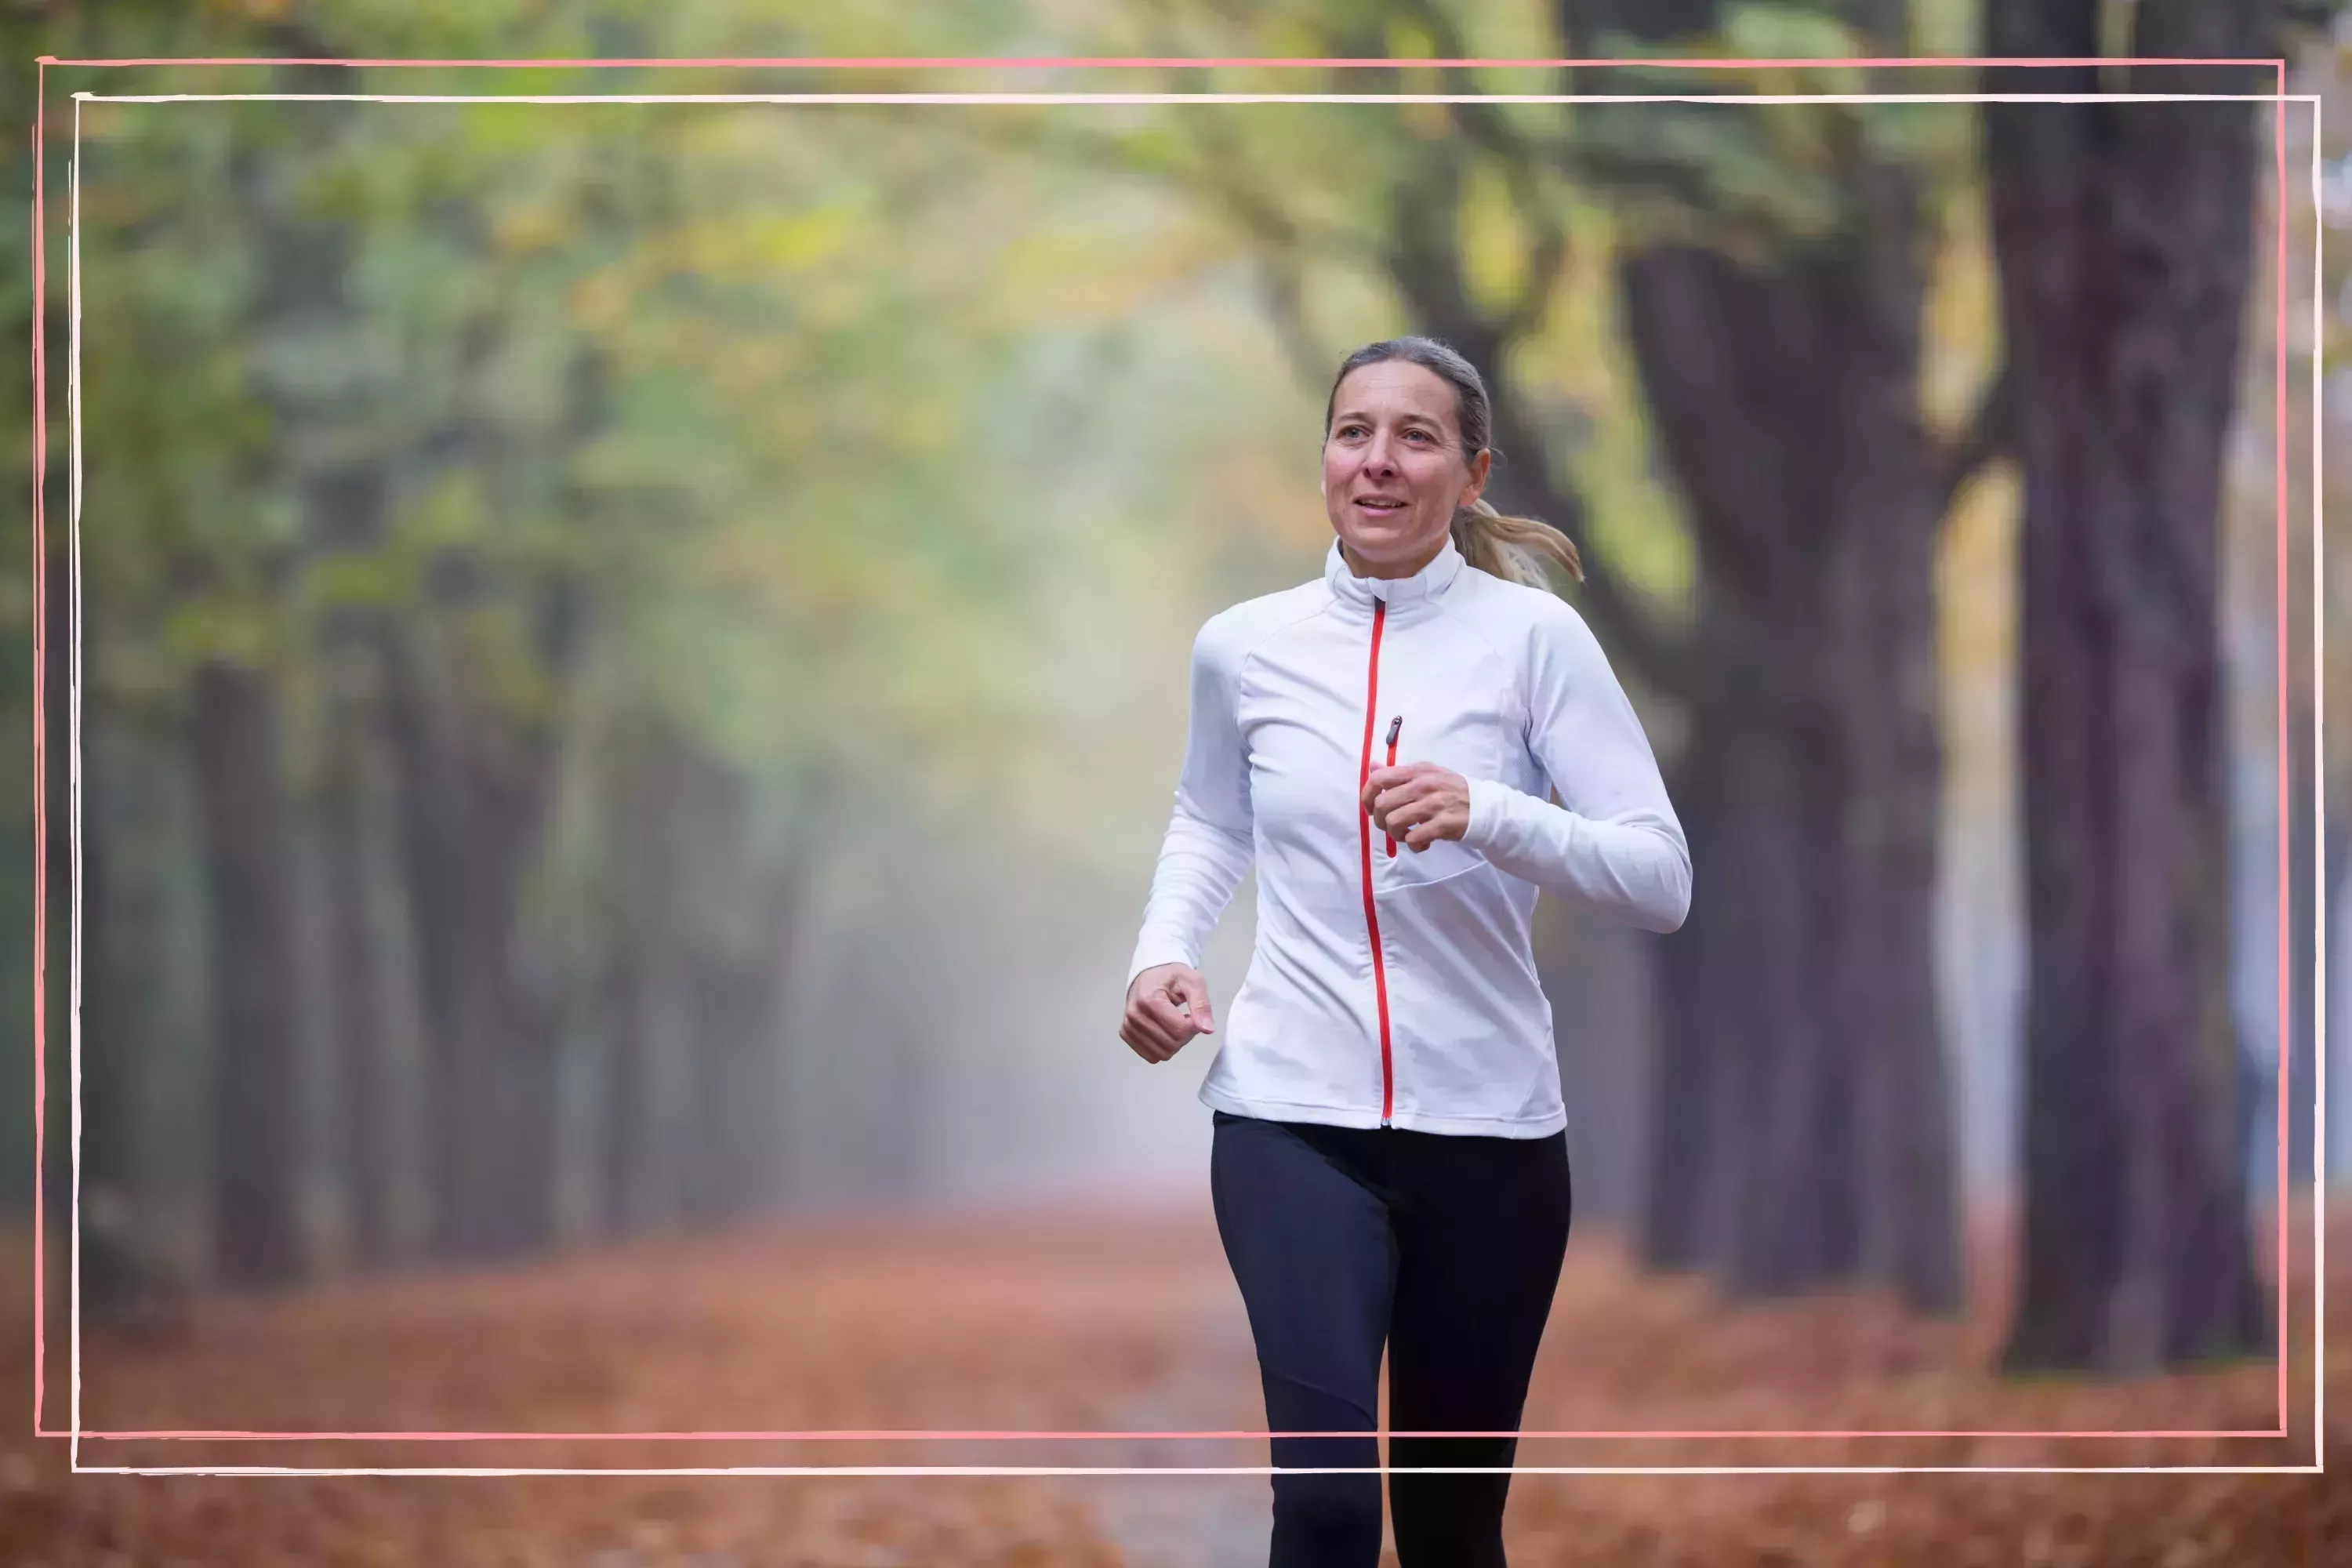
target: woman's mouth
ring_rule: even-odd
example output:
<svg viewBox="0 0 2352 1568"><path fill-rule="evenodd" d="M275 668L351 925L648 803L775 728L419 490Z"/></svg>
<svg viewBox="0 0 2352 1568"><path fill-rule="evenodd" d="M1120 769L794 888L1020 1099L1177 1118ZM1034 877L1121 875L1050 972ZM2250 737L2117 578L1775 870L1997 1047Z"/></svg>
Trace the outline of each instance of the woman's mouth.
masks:
<svg viewBox="0 0 2352 1568"><path fill-rule="evenodd" d="M1353 503L1358 509L1381 515L1391 514L1405 510L1408 504L1405 500L1396 498L1376 497L1359 497Z"/></svg>

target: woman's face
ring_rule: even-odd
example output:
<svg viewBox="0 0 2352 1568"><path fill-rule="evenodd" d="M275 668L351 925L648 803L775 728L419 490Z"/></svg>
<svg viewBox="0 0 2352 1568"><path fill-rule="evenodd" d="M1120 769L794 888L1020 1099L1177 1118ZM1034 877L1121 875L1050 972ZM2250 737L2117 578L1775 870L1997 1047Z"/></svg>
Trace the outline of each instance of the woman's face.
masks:
<svg viewBox="0 0 2352 1568"><path fill-rule="evenodd" d="M1433 372L1406 361L1392 360L1364 366L1348 374L1338 387L1323 453L1322 494L1349 567L1357 575L1396 577L1415 574L1440 552L1457 508L1475 499L1483 489L1491 456L1482 450L1474 461L1465 460L1452 386Z"/></svg>

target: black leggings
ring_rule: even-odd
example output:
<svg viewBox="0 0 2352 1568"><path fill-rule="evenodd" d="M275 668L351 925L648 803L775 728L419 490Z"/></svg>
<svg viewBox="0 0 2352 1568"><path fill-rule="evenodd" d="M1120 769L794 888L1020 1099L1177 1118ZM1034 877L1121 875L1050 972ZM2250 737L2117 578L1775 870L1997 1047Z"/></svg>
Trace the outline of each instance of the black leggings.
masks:
<svg viewBox="0 0 2352 1568"><path fill-rule="evenodd" d="M1376 1568L1383 1533L1380 1474L1281 1474L1318 1467L1378 1467L1378 1384L1384 1344L1389 1357L1390 1426L1393 1431L1512 1431L1518 1428L1531 1368L1553 1297L1570 1223L1571 1190L1564 1132L1530 1140L1335 1127L1244 1118L1215 1112L1211 1190L1221 1237L1247 1308L1260 1364L1270 1432L1364 1433L1364 1436L1276 1437L1271 1568ZM1502 1568L1501 1526L1509 1476L1391 1474L1388 1499L1402 1568ZM1517 1438L1390 1438L1390 1468L1512 1465Z"/></svg>

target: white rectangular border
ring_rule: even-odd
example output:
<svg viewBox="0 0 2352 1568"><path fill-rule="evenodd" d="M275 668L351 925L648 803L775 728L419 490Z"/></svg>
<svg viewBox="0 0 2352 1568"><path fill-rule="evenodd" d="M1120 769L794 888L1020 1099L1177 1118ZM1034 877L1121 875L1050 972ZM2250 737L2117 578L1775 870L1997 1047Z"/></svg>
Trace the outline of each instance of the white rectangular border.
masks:
<svg viewBox="0 0 2352 1568"><path fill-rule="evenodd" d="M80 1378L81 906L82 458L79 238L80 107L83 102L354 101L391 103L656 104L1177 104L1733 103L1737 104L2048 103L2200 101L2312 104L2314 115L2311 180L2314 218L2312 380L2314 918L2315 922L2314 1012L2314 1461L2305 1466L1773 1466L1413 1467L1412 1473L1601 1475L2187 1474L2324 1474L2326 1142L2326 928L2324 756L2324 510L2322 488L2324 323L2321 112L2318 94L1559 94L796 93L761 94L485 95L257 93L117 95L76 92L68 226L70 484L69 531L74 611L69 721L73 910L70 967L71 1183L71 1470L72 1474L363 1477L554 1476L964 1476L1270 1475L1292 1473L1388 1473L1389 1465L1317 1470L1290 1467L995 1467L992 1466L569 1468L376 1468L84 1466L80 1461ZM2284 1063L2294 1020L2283 1016L2279 1025Z"/></svg>

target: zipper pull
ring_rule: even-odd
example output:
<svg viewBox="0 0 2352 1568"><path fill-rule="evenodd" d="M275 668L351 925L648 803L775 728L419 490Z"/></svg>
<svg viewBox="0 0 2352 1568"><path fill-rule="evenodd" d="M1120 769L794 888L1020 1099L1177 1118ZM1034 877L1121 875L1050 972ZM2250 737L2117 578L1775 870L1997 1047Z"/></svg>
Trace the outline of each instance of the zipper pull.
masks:
<svg viewBox="0 0 2352 1568"><path fill-rule="evenodd" d="M1387 764L1391 767L1396 766L1398 741L1402 721L1401 713L1393 717L1387 737ZM1391 835L1386 837L1386 852L1391 858L1395 857L1397 850L1396 840Z"/></svg>

